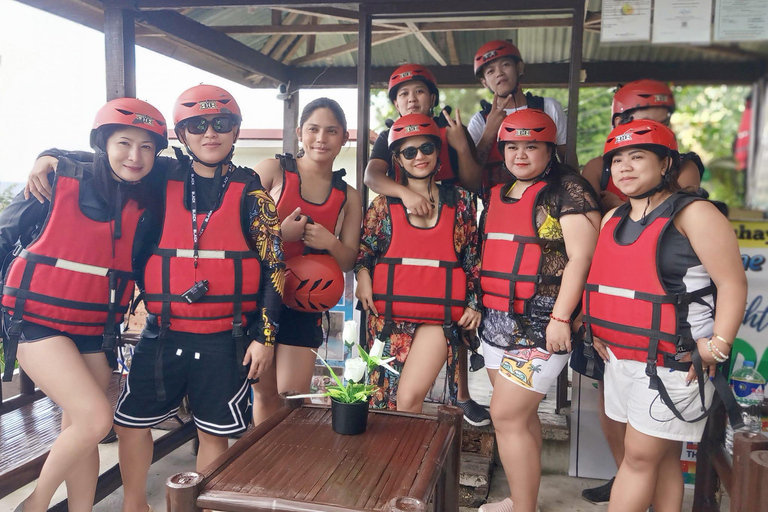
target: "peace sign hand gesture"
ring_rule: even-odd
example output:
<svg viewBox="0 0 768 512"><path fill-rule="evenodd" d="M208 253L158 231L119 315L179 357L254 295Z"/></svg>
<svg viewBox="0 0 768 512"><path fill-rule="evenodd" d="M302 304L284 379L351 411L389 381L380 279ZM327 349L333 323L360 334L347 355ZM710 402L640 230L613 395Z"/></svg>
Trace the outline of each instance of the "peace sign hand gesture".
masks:
<svg viewBox="0 0 768 512"><path fill-rule="evenodd" d="M459 108L455 109L455 118L451 118L450 114L445 110L441 111L447 123L446 128L446 139L450 146L459 152L469 147L464 127L461 120Z"/></svg>

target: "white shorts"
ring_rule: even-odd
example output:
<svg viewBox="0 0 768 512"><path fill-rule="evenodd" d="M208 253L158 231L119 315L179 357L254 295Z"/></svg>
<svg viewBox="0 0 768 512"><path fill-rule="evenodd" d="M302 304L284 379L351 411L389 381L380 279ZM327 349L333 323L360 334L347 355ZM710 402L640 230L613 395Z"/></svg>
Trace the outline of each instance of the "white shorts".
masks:
<svg viewBox="0 0 768 512"><path fill-rule="evenodd" d="M484 358L485 366L487 369L494 370L498 370L505 351L504 349L493 346L483 341L481 344L482 346L482 354Z"/></svg>
<svg viewBox="0 0 768 512"><path fill-rule="evenodd" d="M543 349L533 347L521 349L510 349L505 351L500 363L498 375L503 377L522 387L541 394L546 394L555 383L559 375L567 363L570 355L566 354L552 354Z"/></svg>
<svg viewBox="0 0 768 512"><path fill-rule="evenodd" d="M676 441L700 441L706 424L706 418L694 423L688 423L678 419L662 401L657 390L649 389L650 378L645 373L646 363L632 360L618 360L609 348L610 362L605 365L604 387L605 391L605 412L608 417L616 421L629 424L636 430L649 436ZM701 402L698 385L695 381L686 387L687 372L658 367L658 374L675 406L684 418L692 419L701 415ZM705 404L708 408L712 402L715 387L708 379L705 385Z"/></svg>

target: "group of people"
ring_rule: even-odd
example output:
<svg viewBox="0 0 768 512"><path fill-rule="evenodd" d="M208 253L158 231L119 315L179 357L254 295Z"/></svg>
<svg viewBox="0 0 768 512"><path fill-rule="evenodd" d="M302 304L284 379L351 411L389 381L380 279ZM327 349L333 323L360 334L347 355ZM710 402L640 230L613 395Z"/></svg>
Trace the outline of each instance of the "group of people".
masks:
<svg viewBox="0 0 768 512"><path fill-rule="evenodd" d="M441 368L447 367L450 398L473 424L488 423L487 411L470 400L466 381L468 345L477 332L493 389L490 410L511 495L501 502L483 505L481 512L534 512L540 483L542 438L537 407L570 359L575 370L602 380L603 428L620 469L611 487L592 490L610 496L609 510L681 510L683 485L679 466L680 442L701 437L719 363L726 361L745 307L746 283L736 239L724 215L697 191L701 162L694 154L681 157L669 120L675 101L666 85L645 79L619 88L604 153L579 172L560 161L565 149L565 116L557 101L524 93L520 84L525 65L517 48L509 41L491 41L477 50L475 75L495 96L464 128L459 112L434 114L439 94L435 78L424 65L406 64L393 71L387 91L400 116L375 142L364 181L378 195L364 213L360 196L333 164L349 137L344 112L335 101L323 97L305 106L297 130L301 151L261 162L253 170L231 164L243 117L235 99L222 88L201 84L181 93L174 106L174 129L187 154L176 148L176 158L157 156L167 145L166 123L157 108L131 97L110 101L97 114L90 140L95 154L49 150L36 161L28 186L33 197L18 196L0 216L0 255L5 259L3 296L4 346L38 385L64 412L61 430L32 493L16 510L45 511L58 485L66 481L71 511L91 511L98 472L98 443L113 425L118 436L125 512L147 512L146 485L153 445L149 429L175 414L186 395L200 439L197 469L207 466L227 448L227 439L247 429L249 401L255 425L279 408L281 391L309 392L316 350L324 341L321 314L283 304L287 262L308 252L326 254L343 271L355 271L359 307L367 314L367 344L382 341L392 366L371 373L371 406L418 413ZM135 279L149 315L114 412L106 396L120 325L134 295Z"/></svg>

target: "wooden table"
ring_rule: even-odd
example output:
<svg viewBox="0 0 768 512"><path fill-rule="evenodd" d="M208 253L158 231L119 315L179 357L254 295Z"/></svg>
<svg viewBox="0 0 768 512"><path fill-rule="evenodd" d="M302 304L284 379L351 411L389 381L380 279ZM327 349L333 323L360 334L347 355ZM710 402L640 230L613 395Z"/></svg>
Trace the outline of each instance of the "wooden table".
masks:
<svg viewBox="0 0 768 512"><path fill-rule="evenodd" d="M424 415L374 411L369 412L368 427L364 434L351 437L332 432L330 408L294 404L289 403L238 441L202 473L180 473L167 480L167 512L199 512L202 508L236 512L363 512L372 511L425 510L430 498L434 498L436 512L458 512L459 468L462 414L456 407L440 406L437 418Z"/></svg>

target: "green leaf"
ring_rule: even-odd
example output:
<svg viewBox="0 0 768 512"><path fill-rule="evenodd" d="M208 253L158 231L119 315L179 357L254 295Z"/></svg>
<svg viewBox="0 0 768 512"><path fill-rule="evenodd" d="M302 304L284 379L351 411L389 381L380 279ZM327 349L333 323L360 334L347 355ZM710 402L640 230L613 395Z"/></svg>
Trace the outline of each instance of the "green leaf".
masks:
<svg viewBox="0 0 768 512"><path fill-rule="evenodd" d="M342 380L338 377L330 366L317 352L313 350L313 351L316 355L323 363L328 369L329 370L332 377L335 381L339 387L344 388Z"/></svg>

